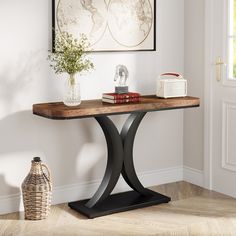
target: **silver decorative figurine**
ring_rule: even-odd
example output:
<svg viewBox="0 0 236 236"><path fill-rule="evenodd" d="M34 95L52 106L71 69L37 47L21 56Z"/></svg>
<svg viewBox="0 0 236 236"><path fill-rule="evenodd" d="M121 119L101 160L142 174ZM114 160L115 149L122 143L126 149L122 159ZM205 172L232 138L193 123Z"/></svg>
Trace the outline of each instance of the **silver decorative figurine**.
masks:
<svg viewBox="0 0 236 236"><path fill-rule="evenodd" d="M129 76L129 73L127 67L123 65L117 65L116 67L116 71L114 81L118 82L117 83L117 85L115 87L115 93L121 94L126 93L130 92L129 91L128 86L126 84L127 80Z"/></svg>

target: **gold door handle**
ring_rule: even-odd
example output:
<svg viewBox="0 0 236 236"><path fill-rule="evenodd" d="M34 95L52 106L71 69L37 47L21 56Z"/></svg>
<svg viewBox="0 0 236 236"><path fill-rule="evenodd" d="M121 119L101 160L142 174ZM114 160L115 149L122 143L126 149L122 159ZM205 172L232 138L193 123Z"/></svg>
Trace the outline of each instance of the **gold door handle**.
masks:
<svg viewBox="0 0 236 236"><path fill-rule="evenodd" d="M215 64L216 68L216 79L219 83L221 81L222 73L222 65L226 66L226 65L222 59L221 57L218 57Z"/></svg>

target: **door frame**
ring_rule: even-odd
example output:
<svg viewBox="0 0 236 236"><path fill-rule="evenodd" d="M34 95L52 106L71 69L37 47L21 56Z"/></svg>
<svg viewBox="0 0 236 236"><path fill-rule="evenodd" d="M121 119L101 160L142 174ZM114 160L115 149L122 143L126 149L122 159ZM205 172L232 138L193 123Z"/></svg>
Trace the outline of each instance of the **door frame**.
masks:
<svg viewBox="0 0 236 236"><path fill-rule="evenodd" d="M213 8L214 0L205 0L205 80L204 87L205 85L204 98L204 187L208 189L212 190L212 162L213 132L213 111L212 107L213 83L213 69L212 62L214 62L212 44L213 46L213 35L214 31L212 26L214 21L213 18Z"/></svg>

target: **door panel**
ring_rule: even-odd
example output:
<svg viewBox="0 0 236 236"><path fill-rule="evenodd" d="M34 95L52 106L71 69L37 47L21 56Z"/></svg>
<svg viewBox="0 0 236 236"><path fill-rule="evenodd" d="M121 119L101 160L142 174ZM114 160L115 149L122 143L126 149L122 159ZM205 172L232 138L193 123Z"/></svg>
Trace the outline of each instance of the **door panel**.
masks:
<svg viewBox="0 0 236 236"><path fill-rule="evenodd" d="M212 45L212 57L216 64L213 69L214 71L212 81L212 95L211 99L212 119L212 164L211 162L212 170L212 184L213 190L236 197L236 187L235 183L236 177L236 0L213 0L213 12L212 30L214 42ZM218 58L221 58L220 62Z"/></svg>
<svg viewBox="0 0 236 236"><path fill-rule="evenodd" d="M222 136L222 167L226 169L227 170L236 171L236 147L235 143L236 137L236 102L223 101L223 112L222 131L223 135Z"/></svg>

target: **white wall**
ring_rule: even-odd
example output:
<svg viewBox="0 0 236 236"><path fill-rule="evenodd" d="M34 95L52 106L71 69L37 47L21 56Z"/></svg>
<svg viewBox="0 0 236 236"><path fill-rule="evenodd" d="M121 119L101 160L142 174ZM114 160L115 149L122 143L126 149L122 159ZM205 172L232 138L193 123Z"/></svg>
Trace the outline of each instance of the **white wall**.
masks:
<svg viewBox="0 0 236 236"><path fill-rule="evenodd" d="M75 197L70 195L70 186L76 190L77 184L84 185L102 178L105 169L106 157L105 139L97 123L92 119L88 119L68 121L55 121L33 116L31 110L32 104L36 103L60 100L65 76L57 78L50 69L46 60L48 48L50 13L48 0L10 0L6 1L0 0L0 213L14 211L19 208L19 196L20 186L30 167L30 160L35 156L40 156L50 168L53 176L53 183L56 188L64 197L54 196L54 203L71 200ZM103 53L97 53L93 55L96 70L90 74L81 78L82 95L83 99L100 98L103 91L113 91L113 80L115 66L121 63L127 65L130 71L130 89L146 94L155 94L156 80L157 75L164 71L177 71L183 74L184 68L184 0L157 0L157 52ZM159 170L177 168L183 164L183 111L167 111L148 114L140 127L135 144L135 160L138 173L153 173ZM125 116L112 117L119 127L124 122ZM164 178L151 180L153 184L170 181Z"/></svg>
<svg viewBox="0 0 236 236"><path fill-rule="evenodd" d="M185 0L185 35L184 74L188 81L188 91L192 96L201 97L201 105L200 109L196 109L192 111L188 110L184 111L184 165L191 168L199 170L203 170L203 156L204 134L203 130L204 110L204 52L205 54L204 47L204 32L205 16L204 18L205 0Z"/></svg>

